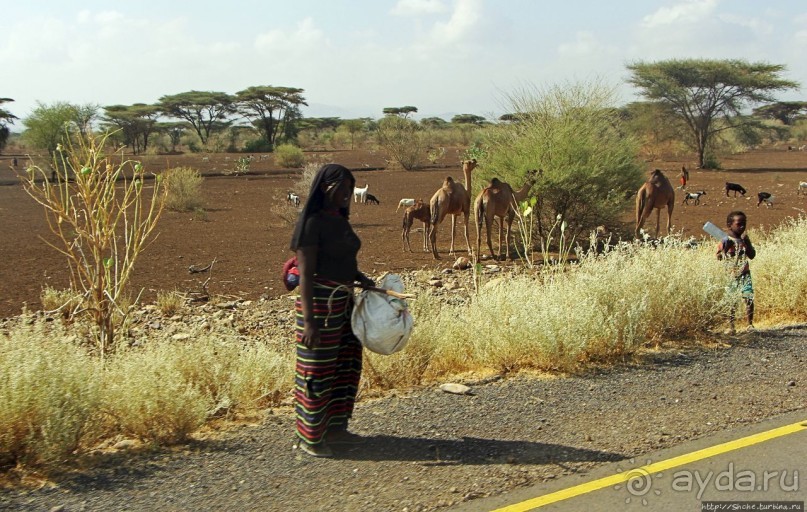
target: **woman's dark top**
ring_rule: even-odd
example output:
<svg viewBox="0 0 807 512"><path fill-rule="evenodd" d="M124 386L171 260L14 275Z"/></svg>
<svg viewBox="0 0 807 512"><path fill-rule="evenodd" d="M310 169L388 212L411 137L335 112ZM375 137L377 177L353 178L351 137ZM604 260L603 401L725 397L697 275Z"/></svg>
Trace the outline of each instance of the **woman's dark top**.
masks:
<svg viewBox="0 0 807 512"><path fill-rule="evenodd" d="M361 246L361 241L352 229L347 219L340 215L320 211L306 219L300 239L299 247L317 246L315 276L338 282L349 283L354 281L358 273L357 254Z"/></svg>

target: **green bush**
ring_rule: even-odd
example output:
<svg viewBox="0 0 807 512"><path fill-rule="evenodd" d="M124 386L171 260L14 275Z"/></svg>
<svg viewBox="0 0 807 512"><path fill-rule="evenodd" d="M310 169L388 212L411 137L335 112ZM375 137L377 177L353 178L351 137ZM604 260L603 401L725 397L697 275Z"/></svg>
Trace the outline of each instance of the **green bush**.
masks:
<svg viewBox="0 0 807 512"><path fill-rule="evenodd" d="M179 167L166 170L163 174L163 183L166 190L165 206L170 210L183 212L192 211L202 207L203 203L201 188L202 188L203 179L198 170L187 167Z"/></svg>
<svg viewBox="0 0 807 512"><path fill-rule="evenodd" d="M275 161L276 165L287 168L302 168L305 163L305 158L303 152L299 147L289 144L281 144L276 147L274 153Z"/></svg>
<svg viewBox="0 0 807 512"><path fill-rule="evenodd" d="M485 131L484 154L479 156L479 167L474 178L477 185L471 196L476 195L485 182L495 176L517 188L524 182L525 173L532 169L543 169L543 174L532 191L538 198L538 228L542 237L560 214L574 235L587 232L599 225L612 226L618 224L620 216L632 202L636 191L644 180L643 166L638 157L639 147L636 141L620 129L618 110L612 107L615 96L613 90L599 84L570 84L545 90L525 89L512 94L510 111L519 113L519 122L501 124Z"/></svg>
<svg viewBox="0 0 807 512"><path fill-rule="evenodd" d="M394 116L387 116L379 121L376 134L379 145L384 149L389 156L389 160L408 170L416 169L421 166L421 160L425 155L425 150L428 145L427 140L427 133L421 129L417 122L410 119Z"/></svg>

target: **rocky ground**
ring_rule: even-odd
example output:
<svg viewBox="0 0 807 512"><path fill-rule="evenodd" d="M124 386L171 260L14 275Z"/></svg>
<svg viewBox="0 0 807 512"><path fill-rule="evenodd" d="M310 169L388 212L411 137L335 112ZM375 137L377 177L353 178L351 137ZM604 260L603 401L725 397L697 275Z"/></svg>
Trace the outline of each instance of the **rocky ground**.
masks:
<svg viewBox="0 0 807 512"><path fill-rule="evenodd" d="M470 395L443 393L437 385L390 393L381 398L365 399L358 404L351 429L365 438L362 445L338 450L335 459L316 459L292 450L294 419L290 406L265 411L265 416L216 433L205 433L186 446L154 450L121 445L119 452L98 454L44 483L0 491L0 510L53 511L150 511L291 510L314 511L415 511L438 510L573 473L585 472L600 464L632 458L688 440L805 408L807 376L807 325L749 332L687 346L661 347L618 366L569 377L529 375L464 382L471 387ZM228 323L236 330L272 340L289 335L291 299L287 296L254 301L210 302L165 318L153 306L140 310L133 334L137 337L154 328L180 335L185 321ZM409 273L406 280L420 282L425 293L441 293L460 301L468 280L461 271L448 274ZM444 282L442 288L427 284L436 277Z"/></svg>

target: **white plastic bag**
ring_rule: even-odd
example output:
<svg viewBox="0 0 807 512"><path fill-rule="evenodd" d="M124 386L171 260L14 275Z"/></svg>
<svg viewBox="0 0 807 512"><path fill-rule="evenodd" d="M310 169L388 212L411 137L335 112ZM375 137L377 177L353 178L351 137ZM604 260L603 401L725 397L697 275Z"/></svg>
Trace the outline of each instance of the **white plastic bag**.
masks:
<svg viewBox="0 0 807 512"><path fill-rule="evenodd" d="M383 355L389 355L402 350L408 341L413 328L413 319L408 310L408 306L405 300L396 298L379 292L364 290L358 296L352 313L351 324L354 333L367 349ZM403 283L397 274L386 274L378 282L377 287L402 293L404 289Z"/></svg>

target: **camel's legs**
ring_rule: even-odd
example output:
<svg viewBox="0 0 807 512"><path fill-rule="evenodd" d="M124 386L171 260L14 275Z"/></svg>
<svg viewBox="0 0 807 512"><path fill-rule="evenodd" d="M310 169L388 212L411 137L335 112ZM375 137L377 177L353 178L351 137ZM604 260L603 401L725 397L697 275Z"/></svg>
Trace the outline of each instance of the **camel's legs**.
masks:
<svg viewBox="0 0 807 512"><path fill-rule="evenodd" d="M437 230L439 223L439 219L437 223L432 224L429 233L429 238L431 243L431 247L434 259L440 259L439 255L437 251L436 241L437 235Z"/></svg>
<svg viewBox="0 0 807 512"><path fill-rule="evenodd" d="M661 210L659 207L656 211L657 215L656 214L657 220L656 225L656 229L655 234L656 232L656 238L659 238L660 222L660 216Z"/></svg>
<svg viewBox="0 0 807 512"><path fill-rule="evenodd" d="M470 244L468 233L468 227L470 211L467 211L464 216L464 233L466 242L467 250L468 255L472 255L472 250Z"/></svg>
<svg viewBox="0 0 807 512"><path fill-rule="evenodd" d="M452 215L451 218L451 241L450 246L449 255L453 255L454 253L455 233L456 219L456 215Z"/></svg>

